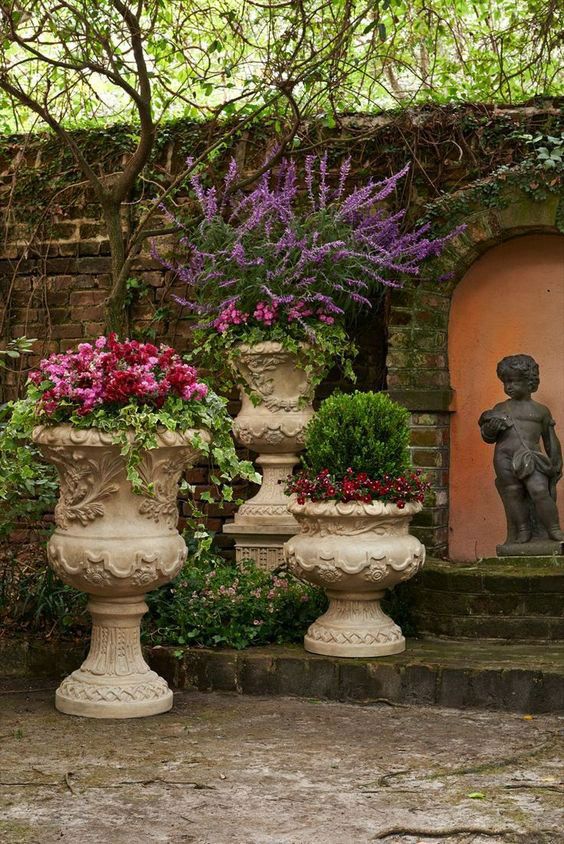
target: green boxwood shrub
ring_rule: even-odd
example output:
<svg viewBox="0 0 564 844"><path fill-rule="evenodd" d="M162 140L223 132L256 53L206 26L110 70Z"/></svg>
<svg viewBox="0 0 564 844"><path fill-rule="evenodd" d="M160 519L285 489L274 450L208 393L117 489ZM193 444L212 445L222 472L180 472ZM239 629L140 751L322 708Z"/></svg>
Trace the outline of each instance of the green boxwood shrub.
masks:
<svg viewBox="0 0 564 844"><path fill-rule="evenodd" d="M305 451L302 460L304 467L315 476L325 468L336 478L343 477L350 467L354 473L365 472L370 478L379 478L385 475L400 477L410 465L408 446L409 436L409 411L391 400L386 393L358 392L350 394L335 394L323 401L317 413L308 425L305 434Z"/></svg>

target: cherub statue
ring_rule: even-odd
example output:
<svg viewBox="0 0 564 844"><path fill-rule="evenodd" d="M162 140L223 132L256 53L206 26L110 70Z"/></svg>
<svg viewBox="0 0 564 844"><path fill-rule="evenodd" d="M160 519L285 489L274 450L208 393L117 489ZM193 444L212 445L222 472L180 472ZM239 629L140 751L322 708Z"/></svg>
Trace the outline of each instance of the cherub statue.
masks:
<svg viewBox="0 0 564 844"><path fill-rule="evenodd" d="M556 483L562 475L562 450L554 429L555 423L548 408L532 399L531 394L539 387L539 366L531 356L522 354L504 357L497 365L497 373L509 398L481 414L479 421L482 437L486 443L495 443L494 462L496 485L504 506L508 529L506 544L527 543L534 539L564 540L560 527L556 502ZM540 449L540 439L544 444L545 454Z"/></svg>

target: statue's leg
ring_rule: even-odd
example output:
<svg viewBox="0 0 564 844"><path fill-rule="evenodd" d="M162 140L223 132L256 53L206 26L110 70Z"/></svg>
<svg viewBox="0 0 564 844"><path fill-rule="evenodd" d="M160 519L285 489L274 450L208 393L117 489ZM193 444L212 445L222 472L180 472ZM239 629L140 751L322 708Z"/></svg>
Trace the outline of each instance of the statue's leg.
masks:
<svg viewBox="0 0 564 844"><path fill-rule="evenodd" d="M525 488L521 483L502 484L499 479L495 482L497 487L505 508L505 514L507 518L508 534L507 542L529 542L532 530Z"/></svg>
<svg viewBox="0 0 564 844"><path fill-rule="evenodd" d="M556 541L560 541L564 540L564 534L560 528L558 511L555 500L551 497L549 486L549 479L539 471L534 471L525 481L527 490L533 502L538 519L545 528L550 538Z"/></svg>
<svg viewBox="0 0 564 844"><path fill-rule="evenodd" d="M528 542L531 537L531 526L525 489L521 483L507 483L498 477L495 483L504 507L507 521L507 534L506 545L514 542L521 543Z"/></svg>

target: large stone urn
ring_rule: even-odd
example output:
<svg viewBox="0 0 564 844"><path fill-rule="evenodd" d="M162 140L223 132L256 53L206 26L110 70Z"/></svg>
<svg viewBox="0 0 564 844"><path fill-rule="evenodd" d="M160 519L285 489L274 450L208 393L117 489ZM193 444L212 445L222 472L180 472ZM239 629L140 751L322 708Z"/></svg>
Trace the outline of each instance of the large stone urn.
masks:
<svg viewBox="0 0 564 844"><path fill-rule="evenodd" d="M288 510L288 499L284 494L284 482L299 460L299 453L304 447L304 429L314 413L311 403L312 392L308 377L300 363L300 355L286 350L281 343L266 341L252 346L240 345L233 362L252 396L245 389L241 390L242 408L233 423L233 433L238 443L258 453L257 462L263 473L263 481L258 494L240 506L233 522L225 525L224 532L235 537L237 561L252 559L261 569L272 570L283 562L283 543L298 531L298 524Z"/></svg>
<svg viewBox="0 0 564 844"><path fill-rule="evenodd" d="M399 653L405 650L405 640L400 627L385 614L380 605L386 589L412 577L424 563L426 549L408 530L410 520L423 506L419 503L409 503L401 510L396 505L375 501L371 503L326 501L322 502L291 503L288 508L299 523L299 533L285 544L284 553L288 567L299 578L324 588L329 599L329 609L310 626L304 640L304 648L310 652L340 657L370 657Z"/></svg>
<svg viewBox="0 0 564 844"><path fill-rule="evenodd" d="M60 498L55 510L56 529L48 543L48 555L51 566L64 582L89 594L88 606L93 622L90 651L82 666L63 681L56 693L56 708L65 713L96 718L128 718L157 714L171 709L173 696L165 680L149 668L143 657L140 642L140 621L147 608L144 599L145 594L173 578L180 570L186 558L186 545L177 530L177 488L181 473L197 458L198 450L191 443L191 431L180 433L163 430L157 437L157 447L144 453L139 469L145 484L152 484L153 495L135 495L127 478L124 460L110 435L94 428L81 430L66 423L55 427L39 426L33 430L33 439L46 459L57 467L60 480ZM206 431L198 431L199 438L208 441L212 438Z"/></svg>

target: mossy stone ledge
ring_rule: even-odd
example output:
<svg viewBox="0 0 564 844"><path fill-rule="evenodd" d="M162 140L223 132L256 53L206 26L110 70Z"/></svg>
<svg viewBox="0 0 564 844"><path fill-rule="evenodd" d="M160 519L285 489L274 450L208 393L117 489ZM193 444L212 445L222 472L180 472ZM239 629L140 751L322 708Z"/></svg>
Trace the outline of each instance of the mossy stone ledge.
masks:
<svg viewBox="0 0 564 844"><path fill-rule="evenodd" d="M378 658L350 659L307 654L301 646L275 646L251 648L244 650L160 647L146 648L144 654L151 668L159 672L174 687L259 696L287 696L384 705L436 705L461 709L471 708L528 713L560 712L564 705L564 645L515 644L409 639L405 653ZM66 642L45 643L39 640L0 639L0 686L3 676L33 678L40 687L46 678L56 680L81 663L85 648Z"/></svg>
<svg viewBox="0 0 564 844"><path fill-rule="evenodd" d="M510 557L482 559L474 563L458 564L446 561L428 560L424 568L404 590L413 623L420 634L426 635L488 640L501 640L512 643L525 642L564 642L564 558L555 556L539 557Z"/></svg>

